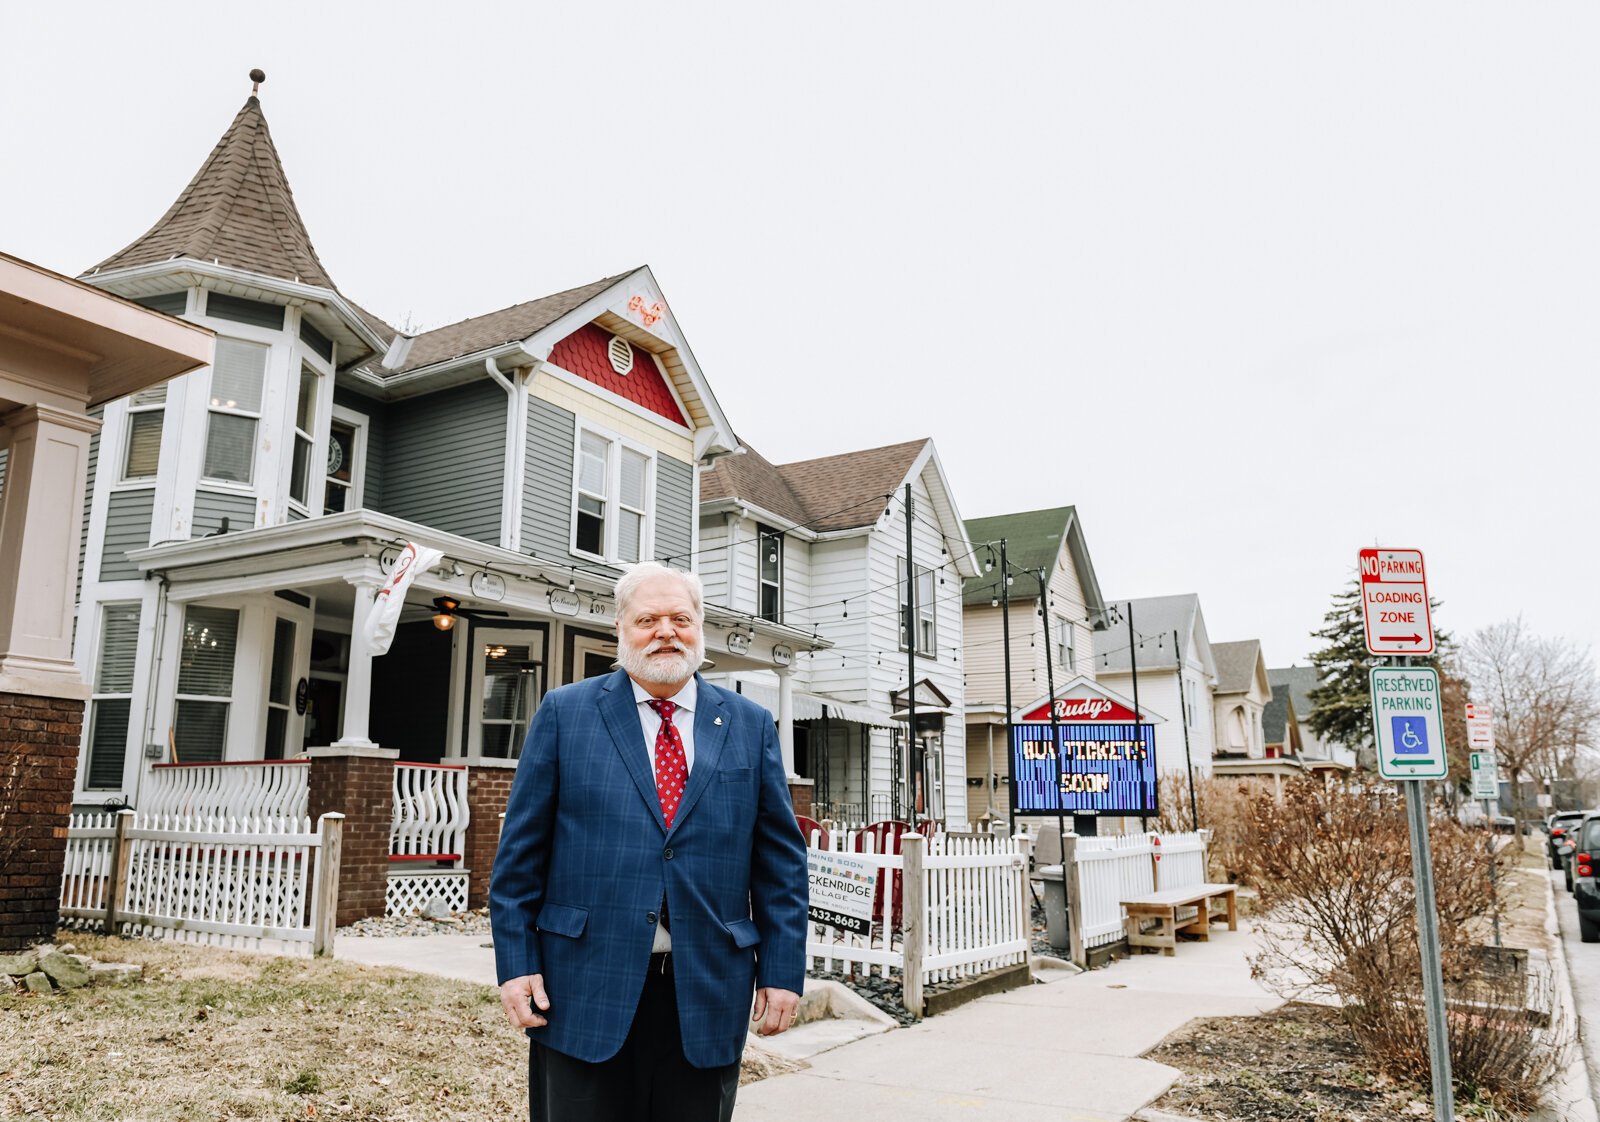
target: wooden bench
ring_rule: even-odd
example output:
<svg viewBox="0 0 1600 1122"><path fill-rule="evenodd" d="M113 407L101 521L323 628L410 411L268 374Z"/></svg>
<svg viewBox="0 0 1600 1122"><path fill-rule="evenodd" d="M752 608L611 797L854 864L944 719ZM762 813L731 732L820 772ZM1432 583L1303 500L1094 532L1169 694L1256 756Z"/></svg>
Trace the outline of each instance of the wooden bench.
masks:
<svg viewBox="0 0 1600 1122"><path fill-rule="evenodd" d="M1125 924L1127 941L1130 948L1160 949L1164 955L1175 955L1178 933L1193 935L1204 941L1209 938L1209 924L1215 919L1226 918L1229 931L1237 931L1236 886L1231 884L1206 883L1160 891L1120 902L1126 914ZM1198 916L1179 927L1178 910L1190 907L1198 908ZM1225 912L1211 915L1211 901L1220 899L1225 903ZM1148 933L1143 930L1143 922L1148 919L1158 920L1157 929Z"/></svg>

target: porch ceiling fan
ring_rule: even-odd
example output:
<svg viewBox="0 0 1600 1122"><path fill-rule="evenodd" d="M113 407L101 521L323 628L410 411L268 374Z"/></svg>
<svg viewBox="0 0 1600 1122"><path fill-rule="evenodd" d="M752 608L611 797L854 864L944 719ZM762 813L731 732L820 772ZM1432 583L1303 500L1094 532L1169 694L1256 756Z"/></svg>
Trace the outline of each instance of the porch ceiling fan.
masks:
<svg viewBox="0 0 1600 1122"><path fill-rule="evenodd" d="M461 608L460 601L452 597L440 596L433 600L434 609L433 623L436 628L442 631L450 631L459 617L474 620L509 616L506 611Z"/></svg>

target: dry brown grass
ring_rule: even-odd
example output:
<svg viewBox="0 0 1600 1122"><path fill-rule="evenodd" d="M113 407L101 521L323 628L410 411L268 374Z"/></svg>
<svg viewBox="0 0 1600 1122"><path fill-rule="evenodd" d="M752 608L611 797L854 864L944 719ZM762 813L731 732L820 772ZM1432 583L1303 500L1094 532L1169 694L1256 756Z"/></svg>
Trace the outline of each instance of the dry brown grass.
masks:
<svg viewBox="0 0 1600 1122"><path fill-rule="evenodd" d="M101 1122L157 1122L199 1119L473 1120L526 1118L526 1044L506 1023L495 992L487 986L343 962L248 955L206 947L74 935L80 950L105 960L143 964L145 982L41 997L0 992L0 1117Z"/></svg>

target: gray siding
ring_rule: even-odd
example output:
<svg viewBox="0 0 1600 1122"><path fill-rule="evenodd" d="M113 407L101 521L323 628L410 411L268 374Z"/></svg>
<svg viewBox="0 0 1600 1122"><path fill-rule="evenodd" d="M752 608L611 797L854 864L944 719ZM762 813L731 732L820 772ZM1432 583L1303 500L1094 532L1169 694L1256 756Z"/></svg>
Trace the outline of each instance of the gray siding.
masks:
<svg viewBox="0 0 1600 1122"><path fill-rule="evenodd" d="M100 563L99 575L102 581L138 579L141 571L126 558L126 551L147 548L150 544L154 489L115 492L109 498L104 548Z"/></svg>
<svg viewBox="0 0 1600 1122"><path fill-rule="evenodd" d="M444 392L390 404L383 472L383 512L447 532L492 544L499 544L504 458L507 393L486 379Z"/></svg>
<svg viewBox="0 0 1600 1122"><path fill-rule="evenodd" d="M692 547L692 522L695 516L692 506L693 473L691 465L664 455L658 455L656 464L655 529L654 545L656 557L664 561L670 558L675 565L687 568L691 563L690 554Z"/></svg>
<svg viewBox="0 0 1600 1122"><path fill-rule="evenodd" d="M228 531L232 533L253 528L255 524L255 501L253 496L200 490L195 493L194 509L190 532L191 539L209 536L221 529L221 522L225 516L228 520Z"/></svg>
<svg viewBox="0 0 1600 1122"><path fill-rule="evenodd" d="M523 551L550 560L570 559L571 521L575 427L575 414L537 398L530 398L528 404L521 542Z"/></svg>
<svg viewBox="0 0 1600 1122"><path fill-rule="evenodd" d="M98 427L90 438L87 455L86 481L80 529L79 555L75 601L81 602L81 589L83 580L87 539L100 447L100 431ZM105 410L102 406L88 410L88 415L97 420L103 420Z"/></svg>
<svg viewBox="0 0 1600 1122"><path fill-rule="evenodd" d="M362 508L377 511L385 511L384 500L385 465L388 442L388 404L364 396L337 384L334 391L334 404L362 414L369 419L363 478Z"/></svg>

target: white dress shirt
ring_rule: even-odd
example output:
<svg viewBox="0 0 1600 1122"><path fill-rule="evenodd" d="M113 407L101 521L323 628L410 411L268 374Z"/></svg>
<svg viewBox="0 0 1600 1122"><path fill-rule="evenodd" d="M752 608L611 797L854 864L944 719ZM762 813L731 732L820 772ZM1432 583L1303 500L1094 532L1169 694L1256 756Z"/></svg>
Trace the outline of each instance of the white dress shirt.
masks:
<svg viewBox="0 0 1600 1122"><path fill-rule="evenodd" d="M694 710L697 700L697 681L691 677L678 693L669 698L677 707L673 714L673 724L678 731L684 752L686 775L692 771L694 760ZM630 679L635 698L652 778L655 774L656 741L661 729L662 719L649 702L655 699L639 683ZM666 927L657 923L651 953L663 953L671 950L671 936Z"/></svg>

